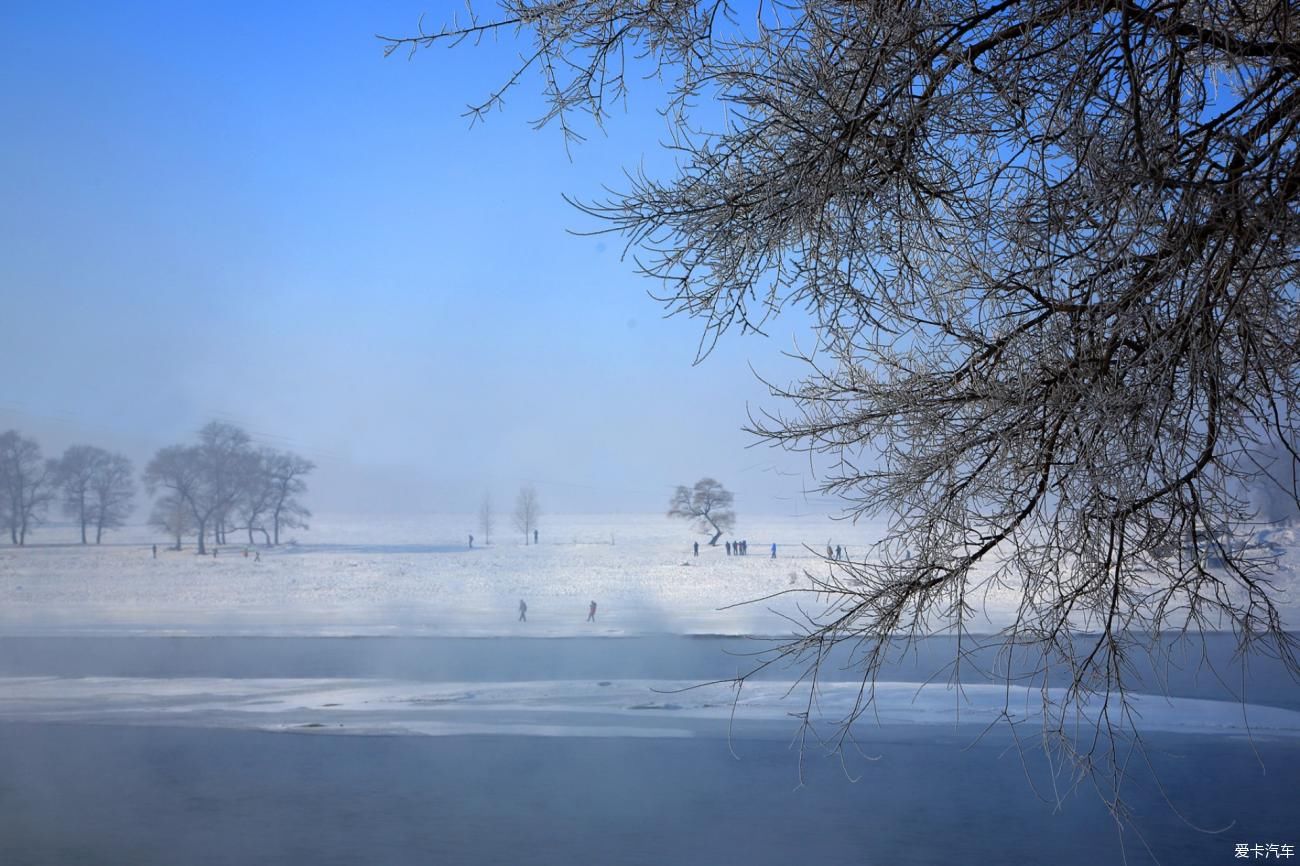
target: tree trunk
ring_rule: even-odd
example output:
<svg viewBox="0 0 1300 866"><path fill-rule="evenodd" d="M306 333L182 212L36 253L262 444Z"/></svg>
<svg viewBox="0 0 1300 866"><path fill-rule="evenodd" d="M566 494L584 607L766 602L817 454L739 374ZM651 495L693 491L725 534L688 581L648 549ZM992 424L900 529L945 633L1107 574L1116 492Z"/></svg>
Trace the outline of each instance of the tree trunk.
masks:
<svg viewBox="0 0 1300 866"><path fill-rule="evenodd" d="M98 545L102 543L102 537L103 525L102 521L96 524L96 539L95 543Z"/></svg>
<svg viewBox="0 0 1300 866"><path fill-rule="evenodd" d="M198 554L203 556L206 552L205 545L206 523L206 520L199 520L197 529L198 545Z"/></svg>
<svg viewBox="0 0 1300 866"><path fill-rule="evenodd" d="M81 542L83 545L87 544L86 530L87 522L87 512L84 491L81 495L79 505L79 513L81 536Z"/></svg>
<svg viewBox="0 0 1300 866"><path fill-rule="evenodd" d="M706 512L703 516L715 530L715 533L709 542L709 546L716 546L719 539L723 532Z"/></svg>

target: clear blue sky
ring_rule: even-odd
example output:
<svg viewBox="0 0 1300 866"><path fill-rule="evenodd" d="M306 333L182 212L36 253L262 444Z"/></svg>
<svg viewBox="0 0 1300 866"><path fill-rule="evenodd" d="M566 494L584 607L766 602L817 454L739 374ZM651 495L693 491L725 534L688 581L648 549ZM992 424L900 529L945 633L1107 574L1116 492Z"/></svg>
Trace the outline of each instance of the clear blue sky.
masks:
<svg viewBox="0 0 1300 866"><path fill-rule="evenodd" d="M800 495L810 485L804 461L753 444L740 430L749 407L773 406L748 366L784 382L798 371L779 354L792 347L796 324L778 325L770 338L735 336L701 366L691 367L701 325L664 317L615 238L576 237L566 231L595 225L562 201L561 193L592 197L639 163L664 166L662 120L652 112L652 88L602 134L567 155L559 131L530 129L541 108L535 79L516 92L505 112L472 129L463 108L501 82L520 46L509 42L384 59L376 33L409 34L423 12L429 27L460 4L420 2L386 4L62 3L9 1L0 8L0 168L1 428L15 427L39 438L48 454L81 440L121 448L139 461L215 417L243 424L265 443L292 447L319 461L317 508L472 510L485 490L508 500L521 482L534 481L551 511L663 509L672 487L711 473L738 491L740 511L787 513L826 509Z"/></svg>

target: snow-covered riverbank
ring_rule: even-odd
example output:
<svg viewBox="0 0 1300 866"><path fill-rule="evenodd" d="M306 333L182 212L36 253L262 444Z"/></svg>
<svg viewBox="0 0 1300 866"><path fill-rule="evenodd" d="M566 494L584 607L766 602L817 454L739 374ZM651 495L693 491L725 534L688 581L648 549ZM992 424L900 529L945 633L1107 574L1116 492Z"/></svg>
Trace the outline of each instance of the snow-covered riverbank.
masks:
<svg viewBox="0 0 1300 866"><path fill-rule="evenodd" d="M805 584L804 572L826 567L808 548L823 551L829 540L861 555L874 533L820 516L744 520L734 537L748 539L750 554L741 558L701 543L698 558L691 547L698 538L683 523L655 515L552 515L543 522L538 545L526 545L517 533L499 532L486 547L471 515L435 515L426 517L372 518L322 517L291 543L269 550L230 544L213 557L172 551L146 527L127 527L103 547L75 545L70 527L46 527L27 548L0 548L0 634L67 633L368 635L400 634L561 636L603 634L785 632L789 627L769 607L789 611L793 601L727 607ZM528 603L528 623L517 621L518 600ZM599 604L595 623L585 622L591 600ZM478 536L473 550L467 545L470 532Z"/></svg>
<svg viewBox="0 0 1300 866"><path fill-rule="evenodd" d="M696 557L691 544L701 538L679 521L653 515L547 515L537 545L525 545L519 533L500 531L485 547L473 516L323 517L274 550L230 543L213 556L197 557L192 546L175 553L147 526L127 526L102 547L77 545L71 526L43 526L27 548L0 547L0 634L355 635L510 636L549 637L656 634L788 634L799 603L816 611L821 600L810 594L783 594L808 587L807 574L825 574L827 544L857 559L880 534L880 529L816 516L742 518L733 536L749 541L747 556L731 556L702 542ZM1294 529L1271 533L1285 554L1277 582L1289 627L1300 625L1294 582L1298 556ZM973 631L994 631L1009 619L1018 600L1013 590L992 585L979 596L982 612L969 625ZM528 622L517 621L519 600L528 602ZM586 622L589 602L599 604L595 622ZM472 549L467 545L470 532L480 536Z"/></svg>

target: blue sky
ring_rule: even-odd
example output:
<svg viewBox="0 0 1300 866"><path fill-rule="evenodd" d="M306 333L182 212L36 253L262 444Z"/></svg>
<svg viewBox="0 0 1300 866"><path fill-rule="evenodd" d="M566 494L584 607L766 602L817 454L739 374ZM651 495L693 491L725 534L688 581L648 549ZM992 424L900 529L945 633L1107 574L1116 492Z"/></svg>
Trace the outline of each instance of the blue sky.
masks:
<svg viewBox="0 0 1300 866"><path fill-rule="evenodd" d="M692 367L700 323L664 316L615 237L578 237L565 230L596 227L561 199L563 193L591 198L638 164L664 170L662 121L653 111L654 83L634 93L631 108L568 155L558 129L531 130L541 110L537 80L528 79L503 112L472 128L463 109L502 81L521 46L510 41L385 59L375 33L405 34L461 7L427 2L384 4L79 4L7 2L0 13L0 104L7 132L0 139L0 284L3 324L0 424L38 436L48 454L82 440L122 449L140 460L216 417L244 424L263 442L294 448L318 460L317 507L440 511L471 510L485 491L507 500L520 483L535 482L552 511L651 510L665 507L673 485L713 474L737 491L741 511L791 513L825 509L820 497L805 502L806 462L759 446L740 430L748 407L774 406L748 367L787 382L798 370L779 355L793 346L796 324L777 324L769 338L732 336L705 364Z"/></svg>

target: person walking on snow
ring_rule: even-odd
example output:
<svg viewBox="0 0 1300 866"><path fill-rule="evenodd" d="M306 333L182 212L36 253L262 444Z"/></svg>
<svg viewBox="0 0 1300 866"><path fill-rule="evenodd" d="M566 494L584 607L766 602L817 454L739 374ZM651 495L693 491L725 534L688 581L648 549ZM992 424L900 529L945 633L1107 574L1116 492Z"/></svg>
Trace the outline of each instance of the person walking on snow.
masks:
<svg viewBox="0 0 1300 866"><path fill-rule="evenodd" d="M534 545L538 545L538 530L534 528L533 537L533 541Z"/></svg>
<svg viewBox="0 0 1300 866"><path fill-rule="evenodd" d="M771 548L771 558L775 559L777 552L777 547L776 543L772 543Z"/></svg>
<svg viewBox="0 0 1300 866"><path fill-rule="evenodd" d="M587 622L594 622L597 608L597 604L594 600L590 601L589 612L587 619Z"/></svg>
<svg viewBox="0 0 1300 866"><path fill-rule="evenodd" d="M468 535L468 548L472 549L474 545L474 537L472 533Z"/></svg>
<svg viewBox="0 0 1300 866"><path fill-rule="evenodd" d="M518 621L523 622L527 622L526 618L527 606L524 600L520 598L519 603L519 616Z"/></svg>
<svg viewBox="0 0 1300 866"><path fill-rule="evenodd" d="M697 540L693 545L694 555L696 557L698 557L699 549L699 545ZM156 550L156 544L155 546L155 552Z"/></svg>

